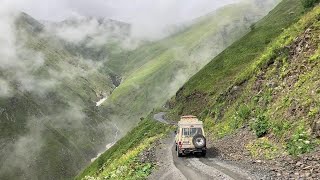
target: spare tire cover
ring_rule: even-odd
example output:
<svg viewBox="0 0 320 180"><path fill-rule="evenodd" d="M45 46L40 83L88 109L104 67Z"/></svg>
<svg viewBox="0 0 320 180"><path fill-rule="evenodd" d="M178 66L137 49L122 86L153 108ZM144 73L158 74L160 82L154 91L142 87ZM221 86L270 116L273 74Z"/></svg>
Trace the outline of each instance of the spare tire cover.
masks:
<svg viewBox="0 0 320 180"><path fill-rule="evenodd" d="M195 147L198 148L202 148L206 146L206 139L203 135L199 134L197 134L193 137L192 141Z"/></svg>

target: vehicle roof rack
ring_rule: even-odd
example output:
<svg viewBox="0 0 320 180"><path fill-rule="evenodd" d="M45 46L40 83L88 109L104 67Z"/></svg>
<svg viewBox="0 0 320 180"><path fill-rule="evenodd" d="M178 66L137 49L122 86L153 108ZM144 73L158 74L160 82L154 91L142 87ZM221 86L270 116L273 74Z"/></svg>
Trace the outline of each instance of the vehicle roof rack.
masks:
<svg viewBox="0 0 320 180"><path fill-rule="evenodd" d="M190 115L184 115L186 116L181 116L181 120L183 118L198 118L196 116Z"/></svg>

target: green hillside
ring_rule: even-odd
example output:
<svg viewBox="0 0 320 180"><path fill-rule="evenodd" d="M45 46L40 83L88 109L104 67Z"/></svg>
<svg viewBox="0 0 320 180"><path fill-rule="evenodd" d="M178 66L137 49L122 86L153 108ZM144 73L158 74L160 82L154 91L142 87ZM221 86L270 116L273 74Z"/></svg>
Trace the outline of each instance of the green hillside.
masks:
<svg viewBox="0 0 320 180"><path fill-rule="evenodd" d="M161 105L176 92L178 88L215 56L249 31L252 24L263 17L275 5L275 1L246 0L241 3L227 6L213 13L193 21L189 27L176 34L158 42L149 42L138 48L130 51L121 48L118 42L107 43L92 49L85 46L85 42L79 44L72 44L46 31L45 26L26 14L20 15L10 29L14 38L9 39L12 44L2 46L12 48L8 57L0 51L1 58L8 59L13 63L5 63L0 65L0 163L0 179L71 179L101 151L105 149L106 144L112 143L129 131L138 124L140 117L146 116L155 107ZM96 102L105 96L109 97L101 107L96 107ZM104 164L105 159L99 163L99 167ZM93 37L86 37L86 42ZM136 144L124 150L133 148ZM143 128L140 132L147 131ZM144 138L138 133L139 138ZM161 126L152 124L157 127Z"/></svg>
<svg viewBox="0 0 320 180"><path fill-rule="evenodd" d="M14 56L9 56L11 64L1 66L0 78L6 82L10 92L5 96L0 95L0 140L1 144L0 153L0 179L69 179L92 158L101 147L106 145L107 133L114 133L116 129L105 120L106 116L100 116L94 103L98 100L101 92L108 94L114 89L112 79L97 71L93 63L78 56L74 56L64 48L64 42L44 35L43 25L26 14L21 14L14 23L16 30L12 30L16 39L17 44L13 48ZM0 57L7 58L5 55Z"/></svg>
<svg viewBox="0 0 320 180"><path fill-rule="evenodd" d="M181 88L174 98L169 103L172 118L184 114L196 114L204 120L207 130L213 139L218 139L237 132L238 128L249 126L258 138L265 137L252 142L244 142L253 157L264 158L273 158L282 154L297 155L312 151L319 143L319 110L318 106L319 102L318 82L319 62L318 64L319 52L318 48L319 23L318 19L320 12L318 6L301 18L301 14L310 9L303 7L301 1L284 0L267 16L255 25L254 29L243 38L235 43L214 59Z"/></svg>
<svg viewBox="0 0 320 180"><path fill-rule="evenodd" d="M153 121L151 116L142 121L138 125L125 136L121 139L111 148L103 154L96 160L92 163L80 174L74 179L104 178L105 177L109 179L145 179L154 167L153 163L147 162L141 162L138 156L146 149L151 147L153 143L167 135L167 133L171 130L170 126L165 125L159 122Z"/></svg>
<svg viewBox="0 0 320 180"><path fill-rule="evenodd" d="M294 0L294 2L287 0L283 1L262 20L252 26L252 31L224 51L215 58L198 73L189 80L178 92L172 103L175 105L175 114L195 113L196 114L200 113L204 108L218 97L227 88L237 79L242 71L255 62L255 59L261 55L265 49L273 40L276 37L286 28L299 19L304 10L300 1L301 0ZM185 98L187 97L194 97L192 98Z"/></svg>
<svg viewBox="0 0 320 180"><path fill-rule="evenodd" d="M250 26L255 22L260 19L275 5L274 3L268 4L269 0L261 3L266 3L268 6L259 7L257 1L250 0L236 4L232 4L222 8L208 15L195 20L193 25L181 32L158 42L147 44L121 57L127 57L124 59L117 59L127 62L122 64L117 68L126 71L120 74L124 78L121 84L112 94L109 99L104 105L105 113L114 114L115 123L120 122L118 119L123 120L117 125L125 132L130 129L127 124L136 125L136 121L134 120L146 115L156 106L164 104L166 100L173 96L176 91L193 75L198 71L215 56L250 30ZM116 60L111 59L108 63L112 66ZM126 127L121 127L124 121L126 121ZM220 20L224 17L224 21Z"/></svg>
<svg viewBox="0 0 320 180"><path fill-rule="evenodd" d="M121 85L115 90L108 101L103 104L104 113L118 113L112 118L119 119L124 119L118 125L125 133L128 126L124 125L135 123L135 119L143 116L154 108L162 104L191 76L209 61L214 56L220 52L230 44L243 34L249 32L251 24L262 17L261 15L267 13L257 9L257 5L247 6L249 4L237 4L225 7L210 15L200 18L197 23L184 31L169 38L156 43L149 44L129 53L126 57L130 57L127 64L123 64L120 69L126 69L126 66L138 67L131 72L128 67L127 73L123 73L125 78ZM121 145L107 151L99 158L79 175L78 179L85 178L109 176L110 170L114 171L118 170L116 167L128 166L128 158L123 162L119 160L126 156L111 156L118 151L131 152L135 148L123 149ZM119 141L121 142L131 138L131 132ZM220 17L228 17L221 26ZM127 173L128 168L121 176L130 177ZM145 125L140 123L137 128L140 129ZM175 73L181 71L182 78ZM143 130L139 134L147 133L147 131ZM115 173L111 178L118 178ZM137 154L129 160L137 158ZM110 164L115 162L117 166ZM141 166L147 165L142 162ZM104 171L105 167L109 171ZM139 152L144 150L140 148ZM256 13L256 17L252 16ZM138 146L137 142L134 146ZM151 121L149 116L148 121Z"/></svg>
<svg viewBox="0 0 320 180"><path fill-rule="evenodd" d="M280 155L297 155L312 151L319 143L320 130L319 92L319 46L319 38L320 26L319 22L320 8L316 7L309 12L310 8L304 7L300 0L284 0L265 17L254 25L249 33L234 43L216 57L198 73L189 80L166 105L170 108L169 117L178 120L178 116L186 114L193 114L204 120L206 129L209 133L210 139L215 140L236 132L238 128L249 126L258 138L245 145L253 158L272 159ZM135 147L139 146L139 143L148 140L149 138L142 138L131 148L117 146L107 151L81 174L77 179L97 179L101 177L107 177L112 179L136 177L136 173L130 164L136 163L137 167L146 167L141 174L140 179L150 173L149 168L153 169L153 165L139 161L139 155L143 150L136 151ZM153 66L162 65L163 61L154 64L150 63L146 70L142 69L138 72L138 76L128 80L139 83L139 77L147 77ZM140 134L149 133L148 129L142 130L146 123L152 123L149 116L146 121L139 123L134 132L141 130ZM119 143L130 141L132 133L128 133ZM126 153L138 152L125 161ZM115 158L118 151L125 151ZM170 57L170 53L163 55L164 60L166 56ZM150 136L158 138L155 134Z"/></svg>

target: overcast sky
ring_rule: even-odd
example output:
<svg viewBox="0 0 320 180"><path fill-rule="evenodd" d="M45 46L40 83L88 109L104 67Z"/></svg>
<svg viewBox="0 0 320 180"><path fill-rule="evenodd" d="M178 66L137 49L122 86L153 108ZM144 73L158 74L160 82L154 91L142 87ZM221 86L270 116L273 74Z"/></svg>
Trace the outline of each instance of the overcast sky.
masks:
<svg viewBox="0 0 320 180"><path fill-rule="evenodd" d="M92 16L107 17L125 21L133 22L142 19L150 19L154 20L165 17L169 20L174 22L175 21L187 20L208 13L221 6L236 0L0 0L0 1L7 1L7 3L19 10L24 11L36 18L41 19L59 21L75 14L79 14L85 16Z"/></svg>
<svg viewBox="0 0 320 180"><path fill-rule="evenodd" d="M71 16L84 16L105 17L130 23L136 26L139 26L143 29L147 29L147 31L155 31L160 28L160 29L169 25L187 21L208 13L222 6L240 0L0 0L2 7L4 5L10 8L25 12L39 20L61 21Z"/></svg>

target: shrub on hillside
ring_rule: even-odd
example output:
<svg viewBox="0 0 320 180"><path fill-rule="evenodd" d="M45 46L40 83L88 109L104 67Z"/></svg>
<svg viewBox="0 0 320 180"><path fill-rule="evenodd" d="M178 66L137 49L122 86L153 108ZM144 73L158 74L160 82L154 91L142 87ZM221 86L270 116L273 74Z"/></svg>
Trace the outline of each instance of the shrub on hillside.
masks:
<svg viewBox="0 0 320 180"><path fill-rule="evenodd" d="M311 138L309 134L302 128L300 129L299 129L295 132L287 143L287 150L290 155L297 155L309 152L314 148L314 144L311 140Z"/></svg>
<svg viewBox="0 0 320 180"><path fill-rule="evenodd" d="M263 115L258 115L258 116L252 127L255 132L255 133L257 137L261 137L265 135L268 131L269 127L269 124L267 118Z"/></svg>
<svg viewBox="0 0 320 180"><path fill-rule="evenodd" d="M280 147L279 147L273 143L267 138L265 137L263 137L253 141L246 145L246 148L254 158L273 159L278 156L280 155L281 151Z"/></svg>
<svg viewBox="0 0 320 180"><path fill-rule="evenodd" d="M239 117L245 120L248 120L250 116L251 112L250 106L249 108L247 105L241 105L238 110L237 113Z"/></svg>
<svg viewBox="0 0 320 180"><path fill-rule="evenodd" d="M234 130L235 129L239 128L244 125L244 123L248 121L250 117L251 113L251 109L246 105L241 105L238 109L233 117L232 121L231 122L231 126Z"/></svg>
<svg viewBox="0 0 320 180"><path fill-rule="evenodd" d="M315 4L320 2L320 0L301 0L302 3L305 8L310 8L314 6Z"/></svg>

